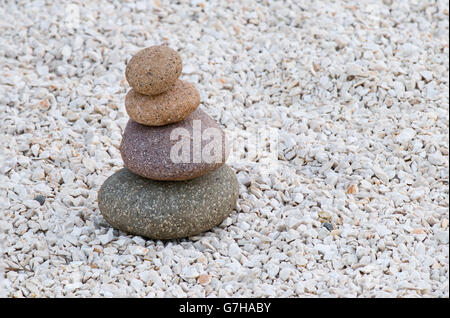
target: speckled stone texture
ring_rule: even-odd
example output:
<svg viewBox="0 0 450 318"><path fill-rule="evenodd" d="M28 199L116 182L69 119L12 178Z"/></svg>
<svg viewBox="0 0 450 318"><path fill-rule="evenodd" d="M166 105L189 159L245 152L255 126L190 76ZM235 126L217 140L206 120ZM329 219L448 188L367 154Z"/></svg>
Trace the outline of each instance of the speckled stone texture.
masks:
<svg viewBox="0 0 450 318"><path fill-rule="evenodd" d="M133 56L127 65L125 74L129 85L135 89L139 93L147 95L153 95L162 93L170 88L181 74L182 70L182 61L177 52L166 46L163 45L159 46L153 46L143 49Z"/></svg>
<svg viewBox="0 0 450 318"><path fill-rule="evenodd" d="M220 168L199 178L181 182L165 182L146 179L139 176L124 168L115 173L106 180L99 191L98 200L101 213L110 225L125 232L155 239L174 239L192 236L208 230L219 224L228 216L235 206L238 195L238 182L234 171L229 166L225 165Z"/></svg>
<svg viewBox="0 0 450 318"><path fill-rule="evenodd" d="M181 121L191 114L200 104L200 96L198 91L193 84L180 80L176 80L175 84L167 91L157 95L150 96L141 94L133 89L130 90L126 96L125 102L126 110L131 119L141 124L151 126L160 126Z"/></svg>
<svg viewBox="0 0 450 318"><path fill-rule="evenodd" d="M229 153L225 140L225 135L223 131L217 123L212 118L199 108L184 120L173 124L156 127L142 125L130 119L125 129L120 148L121 155L125 166L133 172L144 177L156 180L163 180L174 181L187 180L201 176L220 167L224 164ZM212 141L199 136L196 138L193 133L193 127L197 119L201 125L201 131L203 136L206 129L211 128L217 129L220 134L222 142L218 150L221 154L218 162L207 163L203 156L199 158L198 162L194 162L194 156L193 147L194 143L199 145L202 151ZM174 140L170 140L171 131L178 128L184 128L190 135L190 158L189 162L174 163L171 158L170 153L173 146L180 142L181 138Z"/></svg>

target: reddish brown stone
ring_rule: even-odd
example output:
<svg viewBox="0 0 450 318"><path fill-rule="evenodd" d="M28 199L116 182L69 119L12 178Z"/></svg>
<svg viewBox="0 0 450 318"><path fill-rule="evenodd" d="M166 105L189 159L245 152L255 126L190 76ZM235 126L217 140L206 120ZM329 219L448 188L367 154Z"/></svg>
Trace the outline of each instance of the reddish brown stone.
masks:
<svg viewBox="0 0 450 318"><path fill-rule="evenodd" d="M144 126L130 119L125 129L120 149L124 165L131 171L146 178L157 180L172 180L176 181L193 179L216 169L223 165L228 155L228 151L225 146L225 136L223 131L215 121L208 115L199 108L184 120L177 123L163 126ZM189 147L187 153L189 152L188 162L174 162L171 158L171 150L176 145L180 145L182 137L170 141L171 134L181 130L173 131L178 128L182 128L189 134L188 139ZM214 128L207 131L212 132L217 132L221 139L221 144L211 152L206 151L211 145L211 138L203 140L202 136L205 137L205 130L209 128ZM208 159L202 153L210 154L219 153L217 162L207 162ZM201 136L196 136L193 132L193 127L199 124L201 125ZM193 144L199 145L200 152L193 153ZM194 162L195 158L199 162Z"/></svg>

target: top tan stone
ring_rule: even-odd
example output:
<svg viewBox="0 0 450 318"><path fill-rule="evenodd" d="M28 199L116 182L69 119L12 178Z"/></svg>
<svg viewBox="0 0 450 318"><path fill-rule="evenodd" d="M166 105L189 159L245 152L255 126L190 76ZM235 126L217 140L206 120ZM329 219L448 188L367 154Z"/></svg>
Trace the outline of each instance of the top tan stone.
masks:
<svg viewBox="0 0 450 318"><path fill-rule="evenodd" d="M161 45L159 46L151 46L140 51L135 55L132 58L127 65L125 75L130 86L139 93L146 95L155 95L166 91L173 85L180 75L182 71L182 62L181 58L176 51L166 46Z"/></svg>

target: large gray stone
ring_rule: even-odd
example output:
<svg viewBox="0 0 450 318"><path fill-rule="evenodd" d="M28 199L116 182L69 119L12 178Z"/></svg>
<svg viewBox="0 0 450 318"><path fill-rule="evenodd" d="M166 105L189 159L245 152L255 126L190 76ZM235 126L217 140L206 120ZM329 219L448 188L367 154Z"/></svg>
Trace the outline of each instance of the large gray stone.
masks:
<svg viewBox="0 0 450 318"><path fill-rule="evenodd" d="M221 223L230 213L234 209L238 195L238 182L234 171L228 165L224 165L218 169L200 177L186 181L158 181L144 178L133 173L126 168L121 169L106 180L99 191L98 202L100 210L107 222L112 226L125 232L155 239L174 239L192 236L208 230Z"/></svg>

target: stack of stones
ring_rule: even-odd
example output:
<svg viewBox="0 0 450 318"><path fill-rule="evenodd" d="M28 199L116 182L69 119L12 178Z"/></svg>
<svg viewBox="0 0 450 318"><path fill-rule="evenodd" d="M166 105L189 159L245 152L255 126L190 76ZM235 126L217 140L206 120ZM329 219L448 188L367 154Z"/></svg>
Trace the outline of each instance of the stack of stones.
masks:
<svg viewBox="0 0 450 318"><path fill-rule="evenodd" d="M125 232L155 239L174 239L192 236L208 230L221 223L229 214L235 206L238 195L238 184L234 171L225 164L228 155L224 133L216 122L198 107L200 103L200 95L194 85L178 79L182 71L182 62L180 56L168 46L152 46L140 51L131 59L126 68L126 78L132 88L128 93L125 100L125 106L130 119L125 129L120 149L125 166L106 180L100 190L98 200L100 211L109 224Z"/></svg>

